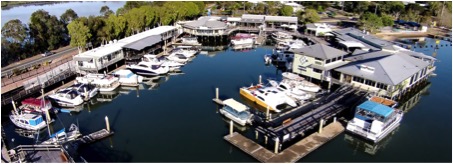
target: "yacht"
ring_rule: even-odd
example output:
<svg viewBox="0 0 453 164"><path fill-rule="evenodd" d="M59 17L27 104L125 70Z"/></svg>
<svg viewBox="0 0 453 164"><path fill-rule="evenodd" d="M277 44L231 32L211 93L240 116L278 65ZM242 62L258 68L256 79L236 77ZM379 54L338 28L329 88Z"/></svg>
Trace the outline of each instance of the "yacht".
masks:
<svg viewBox="0 0 453 164"><path fill-rule="evenodd" d="M298 101L302 103L303 101L308 99L312 97L312 95L305 92L299 88L298 88L294 86L290 86L292 85L286 82L288 81L284 81L278 82L274 80L269 80L269 82L273 87L277 87L280 90L284 92L285 92L286 95L297 100Z"/></svg>
<svg viewBox="0 0 453 164"><path fill-rule="evenodd" d="M67 88L70 89L77 91L86 102L95 96L96 96L100 89L91 84L76 83Z"/></svg>
<svg viewBox="0 0 453 164"><path fill-rule="evenodd" d="M284 82L295 88L302 89L300 90L311 92L319 92L321 89L321 87L308 81L301 77L296 74L289 72L286 72L282 73L283 78L282 82Z"/></svg>
<svg viewBox="0 0 453 164"><path fill-rule="evenodd" d="M143 76L138 75L134 74L131 70L126 69L122 69L117 71L116 71L112 74L115 76L119 78L119 83L124 86L137 86L138 84L143 82Z"/></svg>
<svg viewBox="0 0 453 164"><path fill-rule="evenodd" d="M356 107L354 118L347 124L346 130L352 133L362 137L375 143L378 142L399 126L400 123L403 117L403 112L390 106L385 105L385 103L374 101L370 99ZM386 99L387 102L394 101Z"/></svg>
<svg viewBox="0 0 453 164"><path fill-rule="evenodd" d="M144 55L144 57L142 59L143 62L149 62L156 65L160 65L164 67L169 67L169 71L175 71L179 70L180 67L184 66L184 64L174 61L166 59L165 57L160 57L160 58L155 55L153 55L147 54L149 55Z"/></svg>
<svg viewBox="0 0 453 164"><path fill-rule="evenodd" d="M47 126L47 125L43 118L41 114L23 113L18 113L14 114L11 114L9 117L12 122L18 127L29 130L39 130Z"/></svg>
<svg viewBox="0 0 453 164"><path fill-rule="evenodd" d="M53 94L49 95L48 97L55 101L60 107L74 107L82 104L84 101L81 94L75 90L69 89L66 88L58 91Z"/></svg>
<svg viewBox="0 0 453 164"><path fill-rule="evenodd" d="M223 101L224 107L219 110L221 114L222 114L226 117L232 120L238 124L244 126L247 124L251 124L252 119L253 115L248 111L249 109L250 108L244 105L245 104L240 103L235 100L230 98L230 99L225 100Z"/></svg>
<svg viewBox="0 0 453 164"><path fill-rule="evenodd" d="M165 67L161 65L157 64L154 64L150 62L140 62L136 65L127 66L127 68L136 74L140 75L149 76L153 76L167 74L169 71L169 67Z"/></svg>
<svg viewBox="0 0 453 164"><path fill-rule="evenodd" d="M172 52L169 56L168 54L167 59L173 61L178 62L184 64L188 62L190 58L191 57L188 57L185 55L180 51L176 51Z"/></svg>
<svg viewBox="0 0 453 164"><path fill-rule="evenodd" d="M275 40L279 42L282 42L289 41L293 40L293 36L289 34L282 32L275 32L273 33L272 33L271 37Z"/></svg>
<svg viewBox="0 0 453 164"><path fill-rule="evenodd" d="M114 90L118 87L120 86L119 79L119 78L112 75L100 74L91 74L91 73L81 77L76 77L76 81L79 83L86 84L92 84L96 86L99 90L101 92L110 92Z"/></svg>
<svg viewBox="0 0 453 164"><path fill-rule="evenodd" d="M182 52L186 57L190 57L189 58L194 56L199 53L199 49L198 49L193 46L177 46L175 50L178 51Z"/></svg>
<svg viewBox="0 0 453 164"><path fill-rule="evenodd" d="M21 111L27 113L43 113L52 109L52 106L50 101L49 100L33 98L28 98L22 101L21 102L22 105L19 107L19 111Z"/></svg>
<svg viewBox="0 0 453 164"><path fill-rule="evenodd" d="M244 96L246 98L253 102L255 102L260 106L264 108L270 108L268 109L276 112L280 112L282 110L278 109L278 108L283 105L289 105L293 107L297 107L297 103L291 98L286 95L283 91L279 90L275 87L267 87L260 84L257 85L248 87L244 87L240 88L240 94Z"/></svg>
<svg viewBox="0 0 453 164"><path fill-rule="evenodd" d="M254 35L246 34L238 34L240 33L236 34L236 36L232 37L231 41L231 45L233 46L237 46L241 45L246 46L244 45L249 45L253 46L256 39L255 39Z"/></svg>

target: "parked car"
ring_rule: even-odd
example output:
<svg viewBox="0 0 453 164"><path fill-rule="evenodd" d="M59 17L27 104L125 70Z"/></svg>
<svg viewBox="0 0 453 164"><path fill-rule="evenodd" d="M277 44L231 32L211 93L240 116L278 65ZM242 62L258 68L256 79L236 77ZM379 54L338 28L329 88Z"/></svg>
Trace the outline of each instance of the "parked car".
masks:
<svg viewBox="0 0 453 164"><path fill-rule="evenodd" d="M44 56L49 56L53 54L53 52L47 51L46 51L41 55Z"/></svg>

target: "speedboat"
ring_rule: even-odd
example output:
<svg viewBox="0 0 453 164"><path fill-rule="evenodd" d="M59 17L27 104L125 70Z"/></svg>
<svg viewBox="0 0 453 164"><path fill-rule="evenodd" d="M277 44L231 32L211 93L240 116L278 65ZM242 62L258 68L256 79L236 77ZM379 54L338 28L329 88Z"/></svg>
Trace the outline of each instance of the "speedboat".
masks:
<svg viewBox="0 0 453 164"><path fill-rule="evenodd" d="M23 113L17 113L15 114L11 114L9 117L12 122L18 127L25 129L32 130L39 130L47 126L47 125L43 118L41 114Z"/></svg>
<svg viewBox="0 0 453 164"><path fill-rule="evenodd" d="M186 57L190 57L189 58L194 56L199 53L199 49L198 49L193 46L177 46L175 50L178 51L182 52Z"/></svg>
<svg viewBox="0 0 453 164"><path fill-rule="evenodd" d="M169 59L169 60L185 64L186 63L188 62L190 58L186 56L182 53L178 51L173 53L171 53L168 57L167 55L167 59Z"/></svg>
<svg viewBox="0 0 453 164"><path fill-rule="evenodd" d="M48 97L55 101L60 107L74 107L82 104L84 101L81 94L78 91L66 88L66 89L59 90L53 94L49 95Z"/></svg>
<svg viewBox="0 0 453 164"><path fill-rule="evenodd" d="M240 88L240 94L244 96L246 98L253 102L255 102L260 106L276 112L280 112L282 110L278 109L278 108L283 105L289 105L293 107L297 107L297 103L291 98L286 95L283 91L279 90L275 87L267 87L260 84L259 84L255 86L245 87Z"/></svg>
<svg viewBox="0 0 453 164"><path fill-rule="evenodd" d="M77 91L86 102L95 96L96 96L99 90L98 88L93 85L89 84L77 83L74 84L67 88L70 89Z"/></svg>
<svg viewBox="0 0 453 164"><path fill-rule="evenodd" d="M271 37L275 40L281 42L289 41L293 40L293 36L289 34L281 32L276 32L272 33Z"/></svg>
<svg viewBox="0 0 453 164"><path fill-rule="evenodd" d="M403 113L402 111L372 100L368 100L356 107L354 118L348 122L346 130L352 133L362 137L375 143L386 137L388 134L398 127L403 117ZM391 99L387 101L392 101Z"/></svg>
<svg viewBox="0 0 453 164"><path fill-rule="evenodd" d="M83 77L76 77L76 81L79 83L86 84L92 84L96 86L98 88L100 92L110 92L114 90L118 87L120 86L119 79L119 78L112 75L100 74L92 74L90 73Z"/></svg>
<svg viewBox="0 0 453 164"><path fill-rule="evenodd" d="M127 68L136 74L140 75L149 76L153 76L167 74L169 71L169 67L165 67L157 64L154 64L150 62L140 62L136 65L127 66Z"/></svg>
<svg viewBox="0 0 453 164"><path fill-rule="evenodd" d="M130 70L126 69L122 69L113 73L113 75L119 78L119 83L124 86L137 86L138 84L143 82L143 76L140 76L135 74Z"/></svg>
<svg viewBox="0 0 453 164"><path fill-rule="evenodd" d="M276 87L280 90L284 92L285 92L286 95L297 100L301 102L308 99L312 97L312 95L307 93L300 89L295 87L296 86L290 86L292 85L286 82L288 81L281 81L280 83L274 80L269 80L269 83L274 87Z"/></svg>
<svg viewBox="0 0 453 164"><path fill-rule="evenodd" d="M240 103L233 99L228 99L223 101L224 107L219 110L221 114L232 120L238 124L244 126L247 124L251 124L251 120L253 116L248 110L249 110L249 107L245 106L244 104Z"/></svg>
<svg viewBox="0 0 453 164"><path fill-rule="evenodd" d="M74 141L75 140L81 136L81 134L78 127L74 124L71 124L71 125L69 129L67 133L65 130L65 128L51 135L50 136L48 140L44 141L41 143L42 145L57 144L62 144L70 141Z"/></svg>
<svg viewBox="0 0 453 164"><path fill-rule="evenodd" d="M50 101L49 100L33 98L28 98L22 101L21 102L22 105L19 107L19 111L21 111L27 113L43 113L52 109L52 106Z"/></svg>
<svg viewBox="0 0 453 164"><path fill-rule="evenodd" d="M169 71L174 71L179 70L180 67L184 66L184 64L174 61L166 59L165 57L161 57L159 58L155 55L151 55L147 54L149 55L144 55L143 59L142 57L142 62L149 62L156 65L160 65L164 67L169 67Z"/></svg>

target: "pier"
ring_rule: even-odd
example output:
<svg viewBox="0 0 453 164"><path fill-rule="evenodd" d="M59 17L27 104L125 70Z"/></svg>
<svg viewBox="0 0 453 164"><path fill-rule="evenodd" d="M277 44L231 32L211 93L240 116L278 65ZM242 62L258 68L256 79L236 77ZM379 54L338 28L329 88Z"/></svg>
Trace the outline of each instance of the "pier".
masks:
<svg viewBox="0 0 453 164"><path fill-rule="evenodd" d="M98 131L97 131L88 135L86 135L76 140L75 142L77 142L85 144L92 143L99 140L103 139L110 136L114 134L114 132L110 131L106 130L108 129L103 129Z"/></svg>
<svg viewBox="0 0 453 164"><path fill-rule="evenodd" d="M270 163L292 163L296 162L329 141L334 138L338 135L342 133L345 129L339 122L334 122L323 128L322 133L314 133L279 153L274 153L270 151L258 144L251 140L236 132L224 136L224 139L245 152L261 162Z"/></svg>

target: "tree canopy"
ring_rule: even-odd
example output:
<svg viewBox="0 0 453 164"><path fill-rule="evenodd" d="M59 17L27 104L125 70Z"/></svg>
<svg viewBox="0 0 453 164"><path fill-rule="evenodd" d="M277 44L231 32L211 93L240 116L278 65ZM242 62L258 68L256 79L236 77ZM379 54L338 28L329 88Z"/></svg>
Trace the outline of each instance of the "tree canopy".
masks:
<svg viewBox="0 0 453 164"><path fill-rule="evenodd" d="M294 10L293 11L293 7L287 5L283 5L283 6L284 7L280 8L280 15L285 16L291 16Z"/></svg>
<svg viewBox="0 0 453 164"><path fill-rule="evenodd" d="M75 20L68 24L68 28L69 34L71 37L70 45L79 49L79 52L81 52L87 43L87 42L91 37L90 29L81 21L79 20Z"/></svg>

